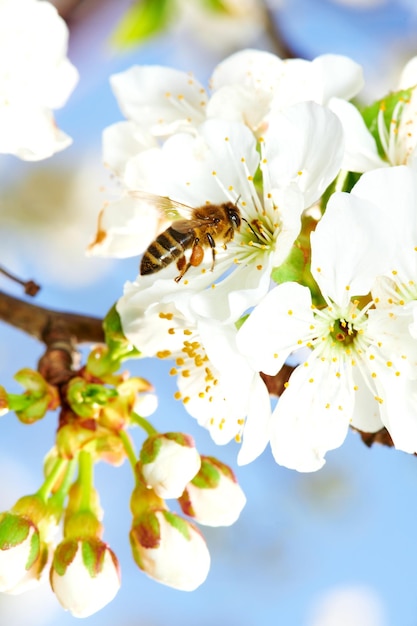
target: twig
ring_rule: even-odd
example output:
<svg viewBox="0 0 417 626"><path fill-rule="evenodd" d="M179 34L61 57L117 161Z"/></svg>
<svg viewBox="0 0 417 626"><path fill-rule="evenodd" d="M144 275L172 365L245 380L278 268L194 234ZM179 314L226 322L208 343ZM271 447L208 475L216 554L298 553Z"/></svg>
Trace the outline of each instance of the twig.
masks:
<svg viewBox="0 0 417 626"><path fill-rule="evenodd" d="M0 272L5 276L11 280L23 286L26 294L30 296L34 296L40 291L40 286L32 280L25 281L20 278L2 266L0 266Z"/></svg>
<svg viewBox="0 0 417 626"><path fill-rule="evenodd" d="M41 307L19 299L0 291L0 320L34 337L40 341L45 342L45 338L46 334L50 328L56 326L58 321L66 327L66 331L73 339L76 344L87 342L96 343L104 343L104 334L102 326L102 320L99 318L66 312L56 311Z"/></svg>
<svg viewBox="0 0 417 626"><path fill-rule="evenodd" d="M261 3L264 15L265 31L269 39L273 46L275 54L277 54L280 58L285 59L294 58L299 56L285 40L282 35L279 25L279 21L276 15L269 6L267 0L262 0Z"/></svg>

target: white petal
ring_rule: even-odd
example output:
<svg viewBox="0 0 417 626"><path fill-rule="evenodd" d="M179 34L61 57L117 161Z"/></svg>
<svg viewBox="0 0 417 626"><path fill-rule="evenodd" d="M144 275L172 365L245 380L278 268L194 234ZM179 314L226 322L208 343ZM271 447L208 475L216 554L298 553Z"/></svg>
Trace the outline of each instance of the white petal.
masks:
<svg viewBox="0 0 417 626"><path fill-rule="evenodd" d="M275 83L275 77L281 72L284 65L283 61L273 54L265 51L250 49L246 49L238 52L228 57L217 66L212 76L210 82L214 92L224 86L238 84L249 87L252 91L255 90L269 92Z"/></svg>
<svg viewBox="0 0 417 626"><path fill-rule="evenodd" d="M407 89L413 87L417 84L417 56L414 56L407 62L402 71L398 85L398 89Z"/></svg>
<svg viewBox="0 0 417 626"><path fill-rule="evenodd" d="M252 264L248 265L238 265L235 270L211 289L198 292L191 300L191 308L197 315L210 319L215 319L227 323L232 323L249 309L257 304L267 292L270 284L270 276L271 264L267 261L266 266L261 268Z"/></svg>
<svg viewBox="0 0 417 626"><path fill-rule="evenodd" d="M263 452L269 441L270 437L271 406L268 391L263 381L260 376L254 376L250 389L246 420L244 429L243 440L237 459L239 465L245 465L252 462Z"/></svg>
<svg viewBox="0 0 417 626"><path fill-rule="evenodd" d="M134 66L127 70L111 76L110 82L124 116L154 133L165 133L166 125L170 125L174 122L178 123L177 129L183 124L196 125L204 119L207 97L203 86L189 74L174 69L157 66Z"/></svg>
<svg viewBox="0 0 417 626"><path fill-rule="evenodd" d="M413 454L417 452L417 380L411 380L398 368L399 375L395 375L396 372L387 367L378 369L376 383L382 399L381 408L381 414L382 420L390 435L397 449ZM401 365L398 361L394 366L394 369Z"/></svg>
<svg viewBox="0 0 417 626"><path fill-rule="evenodd" d="M33 161L47 158L69 146L72 142L71 138L57 128L52 113L44 108L29 107L24 104L16 104L12 106L0 105L0 153L7 153L12 154L24 160Z"/></svg>
<svg viewBox="0 0 417 626"><path fill-rule="evenodd" d="M207 108L207 118L219 118L232 121L238 121L245 124L255 132L258 130L262 131L263 125L268 114L272 95L269 91L255 90L245 85L225 85L212 95Z"/></svg>
<svg viewBox="0 0 417 626"><path fill-rule="evenodd" d="M353 193L336 193L331 196L325 213L311 236L312 257L311 271L323 294L330 298L341 307L345 307L352 297L367 294L371 289L377 275L384 272L392 255L395 243L389 233L392 221L381 208L372 202ZM372 171L364 176L373 175Z"/></svg>
<svg viewBox="0 0 417 626"><path fill-rule="evenodd" d="M409 166L398 166L366 172L353 188L352 193L356 196L372 202L377 206L378 214L378 232L386 229L381 242L390 270L394 270L410 279L415 277L417 272L417 256L414 249L417 244L417 170ZM394 247L394 258L392 261L389 253L390 247ZM395 219L392 219L393 207L395 207ZM371 235L374 239L377 233L374 227L374 231ZM401 254L397 254L400 246ZM380 275L384 272L380 270Z"/></svg>
<svg viewBox="0 0 417 626"><path fill-rule="evenodd" d="M272 187L284 186L296 182L304 194L306 209L319 199L322 194L339 172L342 160L344 147L342 126L336 115L327 109L313 102L302 102L289 107L283 112L270 117L268 131L265 135L265 155L268 161Z"/></svg>
<svg viewBox="0 0 417 626"><path fill-rule="evenodd" d="M329 108L337 115L341 122L344 130L345 142L345 152L342 165L342 169L355 172L365 172L380 167L386 167L388 164L379 156L375 139L369 131L361 115L358 110L353 104L337 98L332 98L329 103Z"/></svg>
<svg viewBox="0 0 417 626"><path fill-rule="evenodd" d="M302 213L305 207L305 199L301 190L297 184L294 183L284 188L278 188L272 189L271 195L273 199L274 206L278 207L280 223L278 236L276 240L275 249L271 261L272 267L278 267L284 262L291 250L294 243L300 232L301 226L301 219Z"/></svg>
<svg viewBox="0 0 417 626"><path fill-rule="evenodd" d="M353 368L354 379L355 383L355 402L354 411L351 422L352 426L366 433L373 433L383 428L384 425L381 419L380 405L376 398L376 393L371 391L374 386L370 387L366 382L363 376L358 372L356 368Z"/></svg>
<svg viewBox="0 0 417 626"><path fill-rule="evenodd" d="M317 75L317 82L322 83L322 104L327 104L328 100L333 97L341 98L349 100L358 94L364 86L363 70L361 66L348 57L340 55L330 54L325 54L313 59L312 64Z"/></svg>
<svg viewBox="0 0 417 626"><path fill-rule="evenodd" d="M311 307L311 295L309 289L296 283L288 282L277 286L271 290L255 308L239 330L237 336L237 345L240 352L248 357L254 370L273 375L279 371L290 353L300 347L300 341L303 342L311 333L311 325L315 322Z"/></svg>
<svg viewBox="0 0 417 626"><path fill-rule="evenodd" d="M127 161L142 151L155 146L156 142L151 135L145 132L135 123L128 121L123 121L114 124L104 129L102 139L103 163L119 176L123 175Z"/></svg>
<svg viewBox="0 0 417 626"><path fill-rule="evenodd" d="M99 223L96 238L90 245L88 250L89 254L96 256L105 256L121 258L136 256L143 252L163 229L164 218L153 205L147 204L132 194L117 201L106 204L99 215Z"/></svg>
<svg viewBox="0 0 417 626"><path fill-rule="evenodd" d="M297 367L290 378L289 385L280 398L272 417L271 434L271 447L275 460L281 465L304 472L316 471L324 465L326 452L340 446L345 439L353 410L354 392L349 388L348 377L337 376L338 370L337 365L316 359L309 365L304 364Z"/></svg>

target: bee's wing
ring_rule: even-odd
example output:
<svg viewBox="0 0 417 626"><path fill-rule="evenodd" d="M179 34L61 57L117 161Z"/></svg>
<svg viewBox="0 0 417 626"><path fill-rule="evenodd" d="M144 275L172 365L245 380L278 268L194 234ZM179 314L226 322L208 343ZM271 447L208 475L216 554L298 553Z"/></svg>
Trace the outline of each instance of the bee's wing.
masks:
<svg viewBox="0 0 417 626"><path fill-rule="evenodd" d="M205 223L199 219L179 219L174 221L171 225L171 229L181 233L187 233L197 228L201 227Z"/></svg>
<svg viewBox="0 0 417 626"><path fill-rule="evenodd" d="M193 208L185 204L176 201L166 196L161 196L143 191L135 190L131 195L138 200L154 207L162 212L168 220L177 220L186 222L187 216L192 216Z"/></svg>

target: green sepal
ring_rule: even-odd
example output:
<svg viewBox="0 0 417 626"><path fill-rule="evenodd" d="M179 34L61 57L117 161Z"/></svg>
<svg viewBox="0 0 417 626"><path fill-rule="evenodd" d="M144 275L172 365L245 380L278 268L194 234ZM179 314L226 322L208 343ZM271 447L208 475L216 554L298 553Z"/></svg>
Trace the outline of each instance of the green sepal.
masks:
<svg viewBox="0 0 417 626"><path fill-rule="evenodd" d="M67 392L67 400L72 410L78 415L86 418L91 417L95 417L100 408L107 405L110 400L118 395L117 390L97 383L89 383L79 377L74 377L68 385Z"/></svg>
<svg viewBox="0 0 417 626"><path fill-rule="evenodd" d="M154 511L147 511L139 517L134 520L130 534L131 545L135 555L136 554L135 550L136 546L140 546L144 548L151 549L158 548L161 540L160 523L156 514ZM139 552L139 561L141 556ZM140 567L140 563L137 561Z"/></svg>
<svg viewBox="0 0 417 626"><path fill-rule="evenodd" d="M14 412L27 410L26 409L33 403L33 399L30 397L25 395L11 394L7 394L7 398L8 402L9 410Z"/></svg>
<svg viewBox="0 0 417 626"><path fill-rule="evenodd" d="M97 539L89 539L83 541L81 545L83 563L91 578L95 577L103 571L105 557L107 548L106 544Z"/></svg>
<svg viewBox="0 0 417 626"><path fill-rule="evenodd" d="M147 438L143 444L140 453L140 460L142 464L148 464L154 462L158 455L162 445L163 445L164 441L173 441L181 446L190 447L194 447L194 442L191 436L180 432L168 432L170 433L157 434Z"/></svg>
<svg viewBox="0 0 417 626"><path fill-rule="evenodd" d="M197 475L192 479L191 483L201 489L212 489L218 487L222 475L234 482L237 482L233 470L227 465L218 460L217 458L209 456L201 456L201 466Z"/></svg>
<svg viewBox="0 0 417 626"><path fill-rule="evenodd" d="M192 479L191 483L197 487L201 489L213 489L217 487L221 479L221 474L219 469L212 463L210 459L202 457L201 462L201 466L199 471L197 475Z"/></svg>
<svg viewBox="0 0 417 626"><path fill-rule="evenodd" d="M7 402L10 410L15 411L18 418L22 423L31 424L43 418L48 410L53 410L59 406L60 401L57 389L53 386L48 384L38 371L27 368L23 368L16 373L14 377L19 384L24 387L25 391L22 395L14 394L7 394Z"/></svg>
<svg viewBox="0 0 417 626"><path fill-rule="evenodd" d="M120 317L114 304L105 317L103 323L105 339L108 350L101 356L100 365L104 373L111 373L117 371L120 367L122 361L126 359L137 358L141 356L141 352L133 346L126 337L123 332ZM93 367L98 368L97 363Z"/></svg>
<svg viewBox="0 0 417 626"><path fill-rule="evenodd" d="M62 576L65 574L68 567L73 561L76 555L78 548L78 542L73 539L67 539L62 542L55 548L52 566L58 575Z"/></svg>
<svg viewBox="0 0 417 626"><path fill-rule="evenodd" d="M175 15L175 3L171 0L141 0L136 2L127 10L111 36L111 44L117 48L122 50L141 43L150 37L161 33L169 24Z"/></svg>
<svg viewBox="0 0 417 626"><path fill-rule="evenodd" d="M31 538L27 561L25 566L26 570L30 569L40 554L40 541L39 532L34 524L28 519L22 516L11 513L4 513L0 518L0 550L7 550L21 545L27 538L32 527L34 532Z"/></svg>
<svg viewBox="0 0 417 626"><path fill-rule="evenodd" d="M179 532L180 532L188 542L191 538L190 529L190 524L185 520L176 514L166 510L161 512L168 523Z"/></svg>
<svg viewBox="0 0 417 626"><path fill-rule="evenodd" d="M386 155L382 145L378 128L378 117L381 110L383 111L384 124L388 131L392 123L394 110L398 103L402 102L407 103L410 99L414 87L404 90L397 91L389 94L383 98L366 107L360 109L363 118L368 129L374 138L376 142L379 155L386 160Z"/></svg>
<svg viewBox="0 0 417 626"><path fill-rule="evenodd" d="M10 513L3 513L0 519L0 550L6 550L17 546L25 541L33 524L26 518L22 516Z"/></svg>

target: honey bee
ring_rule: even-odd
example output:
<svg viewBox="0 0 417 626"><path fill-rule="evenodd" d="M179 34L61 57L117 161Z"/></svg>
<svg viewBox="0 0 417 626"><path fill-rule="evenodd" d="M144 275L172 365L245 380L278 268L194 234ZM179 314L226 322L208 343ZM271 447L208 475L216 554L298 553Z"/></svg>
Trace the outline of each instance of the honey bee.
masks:
<svg viewBox="0 0 417 626"><path fill-rule="evenodd" d="M208 204L195 208L174 201L169 198L145 194L148 201L161 210L168 216L177 216L172 224L151 243L143 255L140 267L140 275L146 275L156 273L176 260L179 274L175 279L176 283L180 281L190 267L195 267L201 264L204 258L205 248L211 248L212 258L211 270L215 267L216 244L221 243L225 249L227 243L233 239L235 231L239 231L242 219L238 207L230 202L219 204ZM185 254L187 250L192 250L187 262ZM190 215L188 219L184 218L186 214Z"/></svg>

